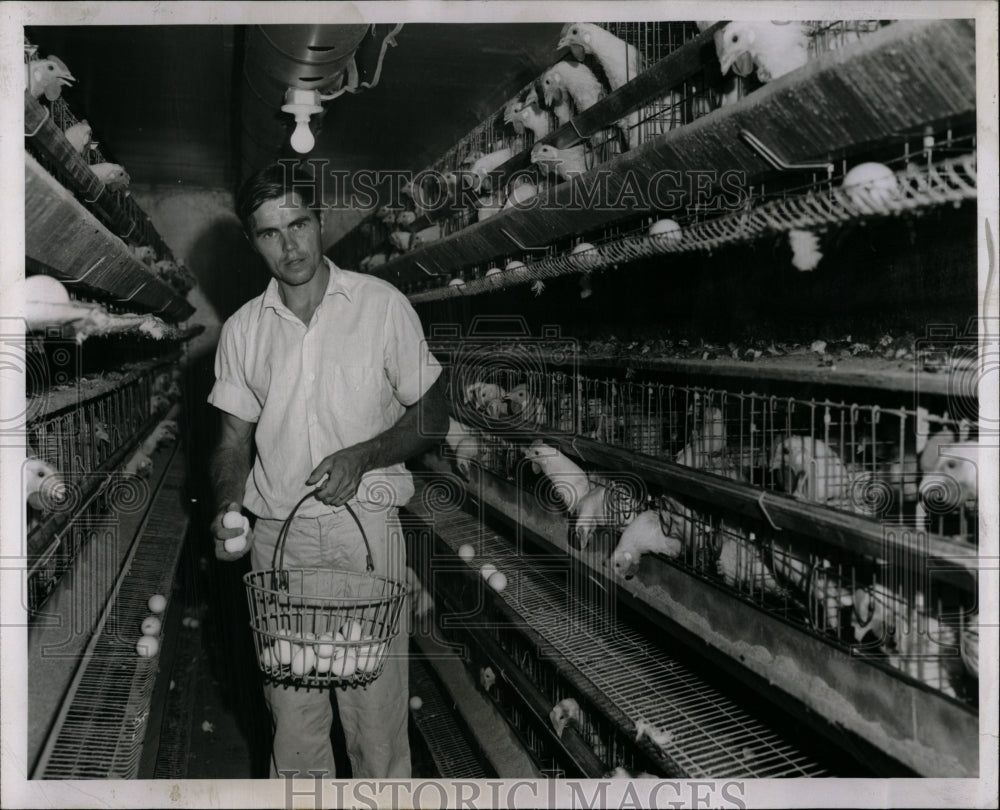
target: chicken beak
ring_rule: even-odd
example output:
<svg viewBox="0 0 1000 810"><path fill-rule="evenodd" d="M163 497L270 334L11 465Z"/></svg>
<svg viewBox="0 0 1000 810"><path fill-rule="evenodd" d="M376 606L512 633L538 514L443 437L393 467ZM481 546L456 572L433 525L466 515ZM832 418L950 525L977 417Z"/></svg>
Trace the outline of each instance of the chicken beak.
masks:
<svg viewBox="0 0 1000 810"><path fill-rule="evenodd" d="M752 56L748 53L743 53L733 61L733 71L741 77L745 77L751 74L754 70L754 64Z"/></svg>

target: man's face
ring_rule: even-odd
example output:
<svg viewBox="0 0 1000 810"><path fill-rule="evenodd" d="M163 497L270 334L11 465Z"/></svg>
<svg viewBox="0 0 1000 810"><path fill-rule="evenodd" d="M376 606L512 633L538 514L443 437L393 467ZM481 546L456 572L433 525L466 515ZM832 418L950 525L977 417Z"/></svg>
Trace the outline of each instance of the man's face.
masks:
<svg viewBox="0 0 1000 810"><path fill-rule="evenodd" d="M269 272L281 282L293 286L305 285L313 278L323 259L321 226L316 215L305 206L297 193L290 193L284 197L266 201L254 211L251 217L251 243L267 264Z"/></svg>

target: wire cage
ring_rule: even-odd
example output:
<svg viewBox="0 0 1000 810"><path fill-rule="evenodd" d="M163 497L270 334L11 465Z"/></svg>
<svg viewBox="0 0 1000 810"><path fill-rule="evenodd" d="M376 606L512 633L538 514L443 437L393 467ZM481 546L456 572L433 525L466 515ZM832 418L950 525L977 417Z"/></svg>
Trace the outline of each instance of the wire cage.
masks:
<svg viewBox="0 0 1000 810"><path fill-rule="evenodd" d="M660 233L649 232L657 218L646 215L641 220L607 227L600 232L582 235L592 247L584 251L566 250L528 258L518 274L504 273L493 278L477 281L458 291L437 285L408 290L409 300L415 304L458 295L477 295L536 280L603 270L625 263L676 253L708 251L781 233L790 239L814 240L831 228L879 217L918 216L934 208L946 205L957 206L978 196L978 178L973 138L953 135L952 131L924 134L933 144L912 152L908 141L903 144L902 154L888 161L896 167L894 173L871 182L847 187L832 184L833 177L841 180L842 172L794 188L754 189L741 210L721 214L694 208L682 213L672 212L674 229Z"/></svg>
<svg viewBox="0 0 1000 810"><path fill-rule="evenodd" d="M707 66L676 85L665 89L663 95L647 102L585 139L581 143L588 169L735 102L762 83L754 78L731 74L720 77L714 66ZM538 86L544 73L481 122L424 171L447 179L468 170L480 156L492 154L504 156L492 162L499 166L510 157L531 148L535 140L559 127L559 120ZM603 86L602 94L611 93L701 34L694 22L639 22L605 22L595 24L607 32L608 40L586 52L583 64ZM830 51L846 47L877 31L887 22L875 20L843 20L835 21L808 21L803 28L810 60ZM495 188L484 183L474 189L480 198L470 206L454 206L440 217L441 235L450 235L503 209L511 191L506 185ZM537 189L556 179L547 177L545 170L534 164L525 177L533 170ZM413 212L418 216L427 212L418 195ZM451 198L458 196L454 180L449 180ZM572 52L565 59L575 63ZM435 196L444 190L435 188Z"/></svg>
<svg viewBox="0 0 1000 810"><path fill-rule="evenodd" d="M133 475L111 467L127 449L150 419L167 400L155 400L157 386L170 377L168 364L152 364L126 377L119 385L89 395L67 388L61 395L53 389L35 390L29 385L29 412L37 411L26 427L29 459L24 469L27 477L32 458L44 463L46 472L39 498L27 498L26 541L29 554L29 610L36 610L87 544L103 534L109 512L120 510L132 511L144 500L148 489L138 481L146 471L138 468ZM61 522L56 530L50 525L54 517Z"/></svg>
<svg viewBox="0 0 1000 810"><path fill-rule="evenodd" d="M489 367L472 364L456 372L453 384L465 399L466 417L490 411L497 428L529 426L544 432L570 433L738 481L755 488L780 492L823 507L897 525L912 524L932 532L971 543L977 542L977 431L974 419L932 412L926 407L897 407L666 383L654 380L600 378L559 369L525 370L498 362ZM527 410L512 415L503 394L521 388Z"/></svg>
<svg viewBox="0 0 1000 810"><path fill-rule="evenodd" d="M821 544L804 537L777 533L765 526L748 526L719 512L685 504L679 496L661 494L653 498L654 506L670 525L671 535L684 543L668 557L670 561L735 591L740 597L762 609L798 623L856 656L881 665L952 697L975 703L978 660L975 644L974 594L920 577L901 561L859 557L830 544ZM612 559L617 572L629 577L635 569L617 553ZM971 649L966 661L959 655L962 648Z"/></svg>

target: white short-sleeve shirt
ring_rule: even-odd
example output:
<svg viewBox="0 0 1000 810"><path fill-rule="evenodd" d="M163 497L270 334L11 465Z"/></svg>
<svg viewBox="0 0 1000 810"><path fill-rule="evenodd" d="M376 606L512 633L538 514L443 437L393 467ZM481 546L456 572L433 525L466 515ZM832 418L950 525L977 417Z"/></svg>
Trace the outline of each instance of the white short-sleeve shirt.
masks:
<svg viewBox="0 0 1000 810"><path fill-rule="evenodd" d="M273 278L263 294L246 303L223 324L215 359L216 381L207 401L244 421L255 422L256 458L245 488L244 505L258 517L284 519L309 488L304 481L328 454L372 438L396 424L407 406L417 403L439 376L442 368L427 348L419 318L403 294L392 285L373 276L342 270L325 258L331 273L327 290L307 326L282 303L277 283ZM413 494L412 477L401 463L365 473L356 500L377 505L404 505ZM309 498L295 514L312 517L339 509Z"/></svg>

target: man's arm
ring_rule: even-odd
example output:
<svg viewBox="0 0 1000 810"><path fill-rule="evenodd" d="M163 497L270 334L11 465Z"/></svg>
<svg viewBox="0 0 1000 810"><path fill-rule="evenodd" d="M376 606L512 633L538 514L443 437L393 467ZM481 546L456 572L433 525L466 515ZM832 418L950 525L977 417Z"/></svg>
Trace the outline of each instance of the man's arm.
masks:
<svg viewBox="0 0 1000 810"><path fill-rule="evenodd" d="M409 407L392 427L369 440L338 451L325 458L307 479L306 486L312 486L329 473L329 478L317 494L317 498L325 504L339 506L354 497L365 472L405 461L433 447L443 439L448 429L448 407L443 391L443 382L440 376L419 401Z"/></svg>
<svg viewBox="0 0 1000 810"><path fill-rule="evenodd" d="M245 485L251 466L254 423L245 421L226 412L222 412L220 440L210 458L210 474L216 506L215 516L210 527L215 539L216 555L219 560L234 560L243 556L250 549L251 537L241 552L233 553L224 550L224 540L241 534L241 529L225 529L220 521L227 511L241 511Z"/></svg>

